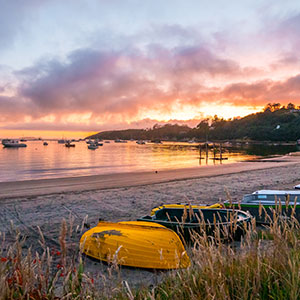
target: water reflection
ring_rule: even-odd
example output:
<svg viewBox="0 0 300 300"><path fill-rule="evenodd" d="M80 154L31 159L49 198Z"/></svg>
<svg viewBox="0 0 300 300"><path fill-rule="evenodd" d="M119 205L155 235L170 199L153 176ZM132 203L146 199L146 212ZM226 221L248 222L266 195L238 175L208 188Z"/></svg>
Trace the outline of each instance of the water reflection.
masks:
<svg viewBox="0 0 300 300"><path fill-rule="evenodd" d="M202 144L201 151L198 144L166 142L162 144L155 144L149 143L145 145L139 145L134 142L122 143L106 143L95 151L87 149L86 143L82 142L76 143L76 148L68 148L63 145L56 142L49 142L47 147L43 146L43 141L36 141L32 142L27 142L28 147L17 149L0 148L0 181L8 181L75 176L141 171L149 171L190 167L218 164L225 164L243 160L254 159L260 156L264 156L278 154L283 154L297 150L295 146L276 146L254 145L222 145L222 156L220 156L220 150L219 145L209 145L206 152L206 146Z"/></svg>

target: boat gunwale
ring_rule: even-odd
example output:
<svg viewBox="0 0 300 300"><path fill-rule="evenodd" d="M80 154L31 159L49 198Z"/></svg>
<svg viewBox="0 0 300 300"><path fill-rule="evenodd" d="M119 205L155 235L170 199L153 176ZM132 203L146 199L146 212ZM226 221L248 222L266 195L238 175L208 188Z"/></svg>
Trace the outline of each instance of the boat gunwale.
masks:
<svg viewBox="0 0 300 300"><path fill-rule="evenodd" d="M179 226L199 227L199 225L203 225L211 227L216 225L219 226L226 226L230 225L233 220L234 222L234 218L231 222L230 220L223 222L218 222L214 223L214 222L209 223L201 221L201 219L199 220L200 222L195 223L178 221L162 220L158 219L154 219L152 218L156 215L152 216L147 215L137 219L139 220L137 221L142 221L151 222L155 223L156 222L159 224L167 224ZM243 214L244 218L240 220L236 219L236 222L240 224L240 223L247 222L251 221L252 218L251 214L246 211L239 210L233 209L225 209L213 208L207 209L205 208L201 209L195 208L192 210L200 211L204 210L205 212L210 211L220 211L220 210L225 213L238 213ZM173 209L178 210L182 210L185 208L171 208ZM188 210L190 209L187 209L187 214L189 214ZM149 218L147 220L147 217L151 217ZM165 209L169 209L167 208L162 208Z"/></svg>

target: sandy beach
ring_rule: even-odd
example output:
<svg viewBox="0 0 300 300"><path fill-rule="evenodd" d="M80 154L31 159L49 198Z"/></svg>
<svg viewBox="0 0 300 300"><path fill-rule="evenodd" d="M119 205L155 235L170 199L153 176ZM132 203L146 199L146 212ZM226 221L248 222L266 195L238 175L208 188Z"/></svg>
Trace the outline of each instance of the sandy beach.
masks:
<svg viewBox="0 0 300 300"><path fill-rule="evenodd" d="M51 248L59 249L58 238L63 217L72 225L73 230L69 237L69 241L72 245L75 253L78 249L78 242L81 235L80 229L84 218L90 226L95 226L99 218L109 221L132 220L149 213L152 207L164 203L182 202L189 201L193 203L212 203L226 199L226 190L234 201L240 199L244 194L253 192L258 189L292 189L294 185L300 183L300 156L285 156L253 162L243 162L234 164L220 165L199 168L152 172L109 175L87 177L4 183L0 183L0 219L2 231L6 232L9 241L10 235L10 220L26 238L25 247L32 245L34 251L39 249L37 225L41 228L46 238L47 245ZM122 268L121 275L128 279L131 284L152 284L162 275L147 271L143 271L127 268ZM106 266L86 258L86 270L96 275L107 274Z"/></svg>

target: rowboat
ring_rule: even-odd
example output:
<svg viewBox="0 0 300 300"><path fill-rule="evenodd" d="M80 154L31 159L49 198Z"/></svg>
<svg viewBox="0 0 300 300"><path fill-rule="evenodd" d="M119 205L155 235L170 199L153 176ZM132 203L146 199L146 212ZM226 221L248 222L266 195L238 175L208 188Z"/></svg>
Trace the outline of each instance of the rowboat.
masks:
<svg viewBox="0 0 300 300"><path fill-rule="evenodd" d="M206 205L202 204L198 205L193 205L186 203L178 203L174 204L167 204L161 205L157 207L154 207L151 211L151 216L155 215L155 212L163 208L189 208L191 207L193 209L202 209L217 208L221 208L225 207L221 204L220 203L216 203L212 205Z"/></svg>
<svg viewBox="0 0 300 300"><path fill-rule="evenodd" d="M183 240L188 241L192 240L194 235L201 234L199 235L218 236L223 240L228 239L240 239L244 233L246 228L251 221L252 217L246 212L230 209L202 209L198 208L190 209L185 207L183 208L163 208L156 211L154 216L145 216L138 219L138 221L144 221L161 224L162 225L173 230L180 235Z"/></svg>
<svg viewBox="0 0 300 300"><path fill-rule="evenodd" d="M187 268L190 264L190 260L180 239L175 232L159 224L133 221L114 223L100 221L97 226L84 233L80 240L80 247L82 252L88 256L110 263L114 263L126 266L142 268L159 269L168 269Z"/></svg>
<svg viewBox="0 0 300 300"><path fill-rule="evenodd" d="M240 203L227 201L224 203L225 207L232 208L237 208L242 210L247 211L256 218L256 224L270 224L274 219L274 215L278 216L282 219L289 219L293 216L300 221L300 190L259 190L249 194L245 195Z"/></svg>

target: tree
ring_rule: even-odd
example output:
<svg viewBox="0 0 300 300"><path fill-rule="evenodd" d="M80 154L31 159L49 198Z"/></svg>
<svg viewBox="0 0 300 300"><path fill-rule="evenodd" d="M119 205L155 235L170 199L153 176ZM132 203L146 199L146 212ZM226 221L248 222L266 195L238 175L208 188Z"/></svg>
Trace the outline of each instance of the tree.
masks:
<svg viewBox="0 0 300 300"><path fill-rule="evenodd" d="M293 103L289 103L287 106L287 109L290 110L291 110L295 109L295 105Z"/></svg>

